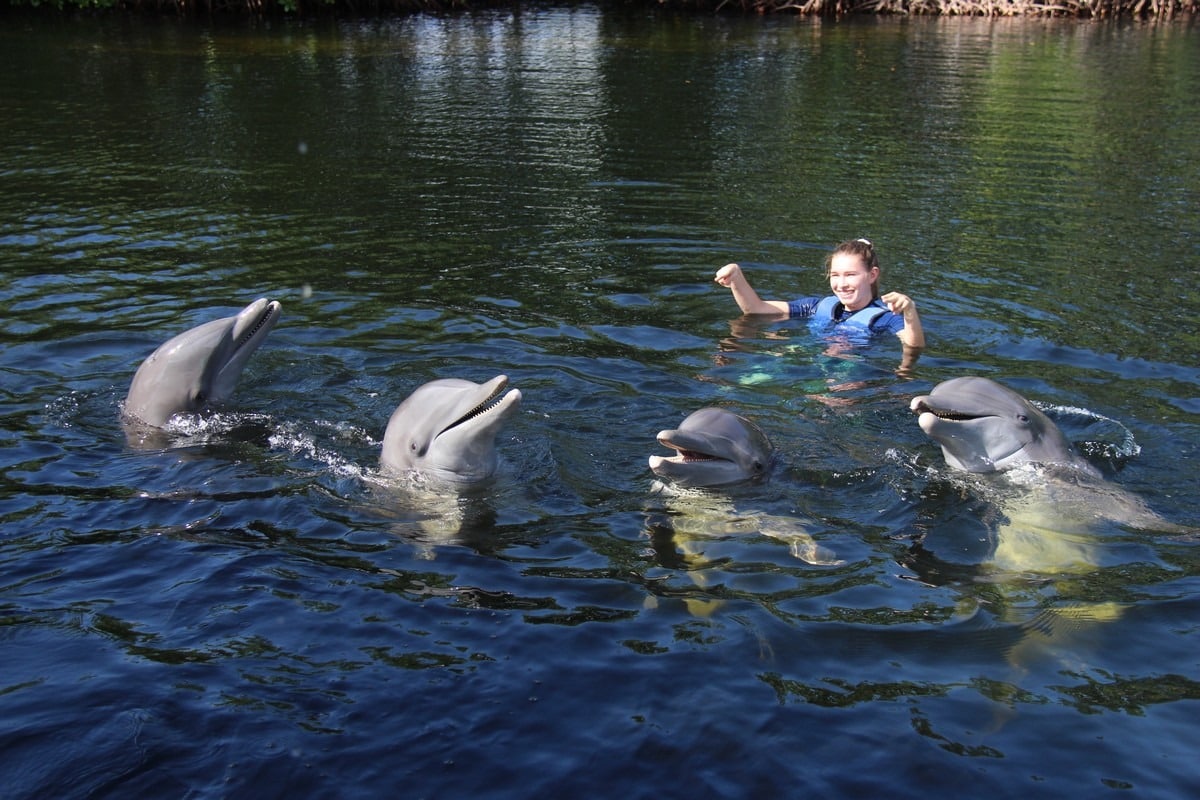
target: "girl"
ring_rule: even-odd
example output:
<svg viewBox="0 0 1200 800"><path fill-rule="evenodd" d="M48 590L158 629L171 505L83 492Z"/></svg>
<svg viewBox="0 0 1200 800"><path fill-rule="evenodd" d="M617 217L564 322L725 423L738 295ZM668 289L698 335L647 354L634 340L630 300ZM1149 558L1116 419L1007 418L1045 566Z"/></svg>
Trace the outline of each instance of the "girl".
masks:
<svg viewBox="0 0 1200 800"><path fill-rule="evenodd" d="M791 318L808 317L835 328L844 326L872 333L887 330L896 333L906 347L919 349L925 346L924 334L915 303L906 295L896 291L880 296L878 284L880 271L878 258L870 241L865 238L841 243L827 259L828 278L833 295L828 297L804 297L792 301L762 300L750 285L737 263L727 264L716 273L715 282L731 289L735 300L744 314L786 315Z"/></svg>

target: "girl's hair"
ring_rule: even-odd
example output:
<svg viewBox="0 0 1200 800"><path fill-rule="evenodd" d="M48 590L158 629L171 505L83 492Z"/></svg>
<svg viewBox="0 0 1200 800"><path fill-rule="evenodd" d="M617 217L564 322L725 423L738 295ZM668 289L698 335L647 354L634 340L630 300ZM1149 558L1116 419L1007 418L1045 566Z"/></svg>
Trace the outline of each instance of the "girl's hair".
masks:
<svg viewBox="0 0 1200 800"><path fill-rule="evenodd" d="M841 254L848 254L860 257L866 266L868 272L874 269L879 269L879 261L873 245L868 239L860 238L842 242L827 257L825 267L828 278L834 256ZM880 296L878 274L872 284L873 299L879 299Z"/></svg>

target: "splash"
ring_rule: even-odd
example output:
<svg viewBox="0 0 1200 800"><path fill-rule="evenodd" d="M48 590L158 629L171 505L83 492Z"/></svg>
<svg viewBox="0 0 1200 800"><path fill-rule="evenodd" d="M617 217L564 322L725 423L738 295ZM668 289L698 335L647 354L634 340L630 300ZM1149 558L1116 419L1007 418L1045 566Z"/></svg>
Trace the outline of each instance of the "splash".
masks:
<svg viewBox="0 0 1200 800"><path fill-rule="evenodd" d="M1141 448L1131 430L1119 421L1093 411L1081 407L1034 403L1037 407L1053 419L1081 452L1090 459L1101 459L1122 463L1140 455Z"/></svg>
<svg viewBox="0 0 1200 800"><path fill-rule="evenodd" d="M322 465L338 478L363 479L364 468L332 449L321 445L313 434L293 423L285 423L276 426L268 438L271 447ZM334 423L315 421L311 424L314 429L329 431L338 439L343 441L364 442L371 445L376 444L363 429L343 423Z"/></svg>

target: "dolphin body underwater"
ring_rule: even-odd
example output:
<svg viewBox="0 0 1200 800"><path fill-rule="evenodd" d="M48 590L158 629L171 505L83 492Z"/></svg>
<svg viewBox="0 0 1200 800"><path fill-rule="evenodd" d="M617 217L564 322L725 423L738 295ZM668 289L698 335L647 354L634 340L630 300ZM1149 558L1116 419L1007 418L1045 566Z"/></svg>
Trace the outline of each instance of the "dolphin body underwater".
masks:
<svg viewBox="0 0 1200 800"><path fill-rule="evenodd" d="M763 431L750 420L721 408L705 407L690 414L677 429L663 430L656 435L659 443L676 451L676 455L668 457L653 455L649 457L649 467L658 476L679 486L690 487L718 486L764 477L770 468L775 450Z"/></svg>
<svg viewBox="0 0 1200 800"><path fill-rule="evenodd" d="M439 379L421 385L399 405L390 417L383 440L380 464L382 472L402 476L417 476L460 487L480 483L492 477L497 471L496 437L503 425L519 408L522 395L519 389L506 390L508 377L500 374L483 384L461 379Z"/></svg>
<svg viewBox="0 0 1200 800"><path fill-rule="evenodd" d="M929 395L916 397L909 403L923 431L941 447L946 463L953 471L969 473L968 490L994 511L984 513L989 532L989 554L981 566L989 591L986 606L1000 623L1015 624L1022 635L1007 648L1006 660L1021 673L1049 657L1077 669L1086 661L1090 637L1102 627L1120 622L1128 603L1109 599L1070 599L1084 582L1078 579L1134 564L1153 564L1169 569L1143 534L1187 531L1159 516L1138 497L1109 480L1080 455L1053 421L1021 395L985 377L965 376L936 385ZM974 591L964 595L979 604Z"/></svg>
<svg viewBox="0 0 1200 800"><path fill-rule="evenodd" d="M676 451L674 456L650 455L649 469L664 482L653 489L662 507L647 515L651 538L662 540L658 534L669 532L684 561L691 562L692 580L703 585L703 542L732 535L759 534L787 543L793 556L813 565L831 565L840 563L831 551L816 542L799 519L753 511L739 511L730 496L706 490L765 480L775 460L775 448L765 433L752 421L719 407L704 407L688 415L678 428L658 432L657 442ZM689 603L693 613L705 616L717 605L708 600L695 600Z"/></svg>
<svg viewBox="0 0 1200 800"><path fill-rule="evenodd" d="M226 402L232 395L239 377L248 360L263 343L280 318L281 304L261 297L235 315L211 321L185 331L162 344L140 365L133 378L122 408L124 419L163 429L175 414L198 412Z"/></svg>

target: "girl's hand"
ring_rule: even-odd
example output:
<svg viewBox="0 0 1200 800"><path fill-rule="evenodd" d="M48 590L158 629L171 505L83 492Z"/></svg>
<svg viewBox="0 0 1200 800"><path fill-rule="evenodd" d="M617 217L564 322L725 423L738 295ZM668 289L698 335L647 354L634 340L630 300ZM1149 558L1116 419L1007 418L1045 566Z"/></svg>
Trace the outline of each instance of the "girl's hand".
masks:
<svg viewBox="0 0 1200 800"><path fill-rule="evenodd" d="M880 298L889 309L893 313L904 316L911 312L915 312L916 306L914 302L908 296L898 292L891 292L884 295Z"/></svg>
<svg viewBox="0 0 1200 800"><path fill-rule="evenodd" d="M718 270L714 279L716 283L726 287L731 287L740 275L741 271L740 266L735 263L730 263Z"/></svg>

